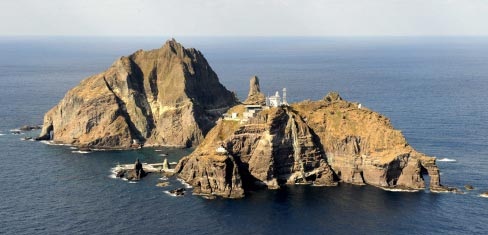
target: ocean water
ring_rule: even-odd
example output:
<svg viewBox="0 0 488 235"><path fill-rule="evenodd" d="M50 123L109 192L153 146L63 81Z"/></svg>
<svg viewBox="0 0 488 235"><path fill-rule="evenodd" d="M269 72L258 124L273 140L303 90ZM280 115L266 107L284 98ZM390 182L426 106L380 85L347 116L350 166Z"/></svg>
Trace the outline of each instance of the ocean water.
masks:
<svg viewBox="0 0 488 235"><path fill-rule="evenodd" d="M37 142L19 140L24 136L34 136L39 132L29 132L14 136L8 131L25 124L40 124L44 113L57 103L67 91L85 77L101 72L120 56L129 54L138 49L159 48L167 38L85 38L63 37L13 38L0 38L0 172L0 234L126 234L131 233L166 234L471 234L485 234L488 229L488 198L479 197L480 193L488 190L488 38L465 37L433 38L399 37L375 38L176 38L186 46L200 48L226 88L235 91L243 100L247 93L249 76L260 76L262 92L270 94L287 87L289 101L321 98L330 90L338 91L345 99L358 102L389 117L396 128L401 130L414 148L429 155L437 157L443 184L463 189L464 184L471 184L477 189L461 194L437 194L424 191L413 193L388 192L369 186L354 186L345 184L330 188L303 186L291 186L279 190L251 192L244 200L208 200L191 195L191 190L183 197L172 197L164 191L183 185L172 177L168 188L154 187L161 176L154 174L135 184L111 177L111 168L118 163L132 163L137 157L146 162L159 162L161 157L155 149L97 152L86 154L75 153L67 146L52 146ZM163 149L172 163L192 150Z"/></svg>

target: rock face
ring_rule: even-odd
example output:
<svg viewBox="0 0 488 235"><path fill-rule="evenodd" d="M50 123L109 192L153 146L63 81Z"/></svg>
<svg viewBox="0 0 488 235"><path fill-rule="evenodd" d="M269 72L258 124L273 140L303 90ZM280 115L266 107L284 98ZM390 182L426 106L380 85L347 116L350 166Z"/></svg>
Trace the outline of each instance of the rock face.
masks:
<svg viewBox="0 0 488 235"><path fill-rule="evenodd" d="M259 81L259 79L257 76L253 76L250 80L250 88L248 96L244 103L244 104L251 105L265 105L266 103L266 98L263 93L261 93Z"/></svg>
<svg viewBox="0 0 488 235"><path fill-rule="evenodd" d="M417 190L425 188L424 174L430 175L430 187L432 191L442 191L446 188L441 186L439 171L435 163L435 158L429 157L414 150L406 141L401 132L393 128L388 119L379 114L364 108L359 108L358 104L344 101L336 92L319 101L306 101L288 106L266 109L260 112L253 118L246 122L235 120L220 120L197 149L178 163L176 170L181 178L191 184L199 194L209 194L235 198L244 196L246 191L260 185L269 188L276 188L284 184L302 184L311 183L316 185L331 186L336 185L338 181L353 184L367 184L387 189L398 190ZM245 108L240 104L229 111L241 114ZM222 145L226 152L216 151Z"/></svg>
<svg viewBox="0 0 488 235"><path fill-rule="evenodd" d="M58 105L45 114L42 132L38 139L50 139L65 143L101 148L129 148L134 141L142 143L146 146L190 146L200 143L205 135L214 125L220 115L238 102L234 94L228 91L224 86L220 84L217 76L207 62L202 53L194 49L187 49L173 39L165 43L162 48L149 51L140 50L129 56L121 58L114 62L110 68L102 73L85 79L77 86L69 91Z"/></svg>
<svg viewBox="0 0 488 235"><path fill-rule="evenodd" d="M430 178L429 186L433 191L443 189L440 183L439 171L435 163L435 158L427 156L414 150L407 142L400 131L393 128L389 120L380 114L364 108L360 108L359 104L345 101L337 94L329 94L321 101L309 102L302 102L292 106L307 122L319 139L327 156L328 162L339 179L343 182L355 184L367 184L385 188L416 190L425 188L423 174L428 174Z"/></svg>
<svg viewBox="0 0 488 235"><path fill-rule="evenodd" d="M277 188L283 184L301 184L314 183L315 185L328 186L336 185L333 172L328 163L317 137L304 121L292 108L286 107L282 108L274 108L260 112L258 116L245 123L241 124L234 120L221 120L215 128L211 130L205 140L191 155L184 158L178 163L176 170L181 178L188 182L200 193L217 195L227 197L243 197L245 190L260 186L271 188ZM215 150L220 146L224 146L226 153L219 153ZM237 112L243 106L237 106L229 112Z"/></svg>

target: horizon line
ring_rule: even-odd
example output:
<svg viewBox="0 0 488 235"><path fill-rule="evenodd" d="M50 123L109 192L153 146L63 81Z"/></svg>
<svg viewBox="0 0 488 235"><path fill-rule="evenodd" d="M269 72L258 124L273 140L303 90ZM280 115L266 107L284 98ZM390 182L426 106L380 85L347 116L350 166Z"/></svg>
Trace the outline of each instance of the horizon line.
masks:
<svg viewBox="0 0 488 235"><path fill-rule="evenodd" d="M388 37L393 38L402 38L415 37L419 38L422 37L426 38L459 37L488 37L488 34L456 34L434 35L420 35L422 34L414 35L360 35L94 35L90 34L84 35L69 35L55 34L47 35L49 34L41 35L25 35L21 34L17 35L1 35L0 33L0 38L25 38L30 37L32 38L37 37L41 38L42 37L58 37L62 38L77 37L87 37L110 38L121 37L146 38L155 37L178 38L379 38L383 37L384 38Z"/></svg>

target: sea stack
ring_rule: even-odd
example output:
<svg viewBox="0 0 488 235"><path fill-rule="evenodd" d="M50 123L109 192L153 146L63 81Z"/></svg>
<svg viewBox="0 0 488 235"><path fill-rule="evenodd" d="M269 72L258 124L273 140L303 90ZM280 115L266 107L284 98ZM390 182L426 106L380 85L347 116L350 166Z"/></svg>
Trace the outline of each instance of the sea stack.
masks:
<svg viewBox="0 0 488 235"><path fill-rule="evenodd" d="M259 79L257 76L253 76L250 80L250 86L249 93L247 98L244 102L244 104L251 105L265 105L266 103L266 99L265 95L261 92L259 81Z"/></svg>
<svg viewBox="0 0 488 235"><path fill-rule="evenodd" d="M168 146L189 147L200 143L205 135L214 125L223 112L238 103L237 97L220 83L218 78L201 52L193 48L187 49L173 39L166 42L161 48L148 51L140 50L131 55L118 59L104 72L85 79L77 86L70 90L60 102L45 114L43 128L39 139L50 139L59 142L96 148L130 148L135 142L145 146Z"/></svg>
<svg viewBox="0 0 488 235"><path fill-rule="evenodd" d="M399 130L395 130L387 118L357 104L343 100L336 91L325 96L323 100L302 102L276 107L263 107L257 112L255 105L238 105L227 111L243 118L225 118L219 121L193 153L181 159L175 169L181 178L193 186L196 194L215 195L232 198L244 197L246 192L257 187L273 189L289 184L312 184L318 186L335 186L339 182L361 185L368 184L388 190L403 191L414 191L424 189L426 185L423 176L427 173L430 177L429 188L434 192L451 190L440 184L440 176L434 157L430 157L416 151L409 145ZM253 115L245 114L252 107Z"/></svg>

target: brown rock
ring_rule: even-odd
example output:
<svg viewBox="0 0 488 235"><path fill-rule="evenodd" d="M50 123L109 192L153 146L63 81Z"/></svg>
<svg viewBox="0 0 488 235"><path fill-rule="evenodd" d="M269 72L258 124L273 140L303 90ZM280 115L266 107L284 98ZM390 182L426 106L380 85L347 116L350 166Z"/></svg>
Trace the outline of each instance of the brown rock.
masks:
<svg viewBox="0 0 488 235"><path fill-rule="evenodd" d="M221 120L216 127L211 130L203 143L190 155L181 160L176 169L180 177L192 185L196 193L210 193L226 197L244 197L244 190L257 186L263 186L274 189L284 184L299 184L314 183L320 186L328 186L337 185L333 178L333 173L327 162L318 140L311 130L297 113L287 107L264 110L250 122L241 124L237 121L231 120ZM224 155L218 155L216 149L221 145L225 146L228 153ZM242 108L238 106L228 112L234 112ZM230 189L239 194L229 194Z"/></svg>
<svg viewBox="0 0 488 235"><path fill-rule="evenodd" d="M127 57L122 57L113 63L111 67L103 73L87 78L67 93L60 103L47 112L44 118L44 123L41 135L38 139L50 139L50 131L55 141L77 145L84 145L99 148L130 148L135 140L146 146L190 146L200 143L205 135L215 124L220 115L238 102L234 95L219 83L218 77L198 50L185 48L174 40L169 40L162 48L149 51L140 50Z"/></svg>
<svg viewBox="0 0 488 235"><path fill-rule="evenodd" d="M244 196L244 191L242 187L241 179L237 165L232 156L220 155L210 155L200 156L194 155L191 157L186 157L180 161L176 167L176 172L179 172L179 177L183 179L188 183L194 187L193 193L199 195L216 195L228 198L240 198Z"/></svg>
<svg viewBox="0 0 488 235"><path fill-rule="evenodd" d="M238 186L240 192L251 189L254 185L261 185L270 188L277 188L284 184L294 184L313 183L317 185L336 185L335 178L345 183L358 184L367 184L391 190L417 190L425 188L424 174L430 175L430 187L432 191L456 192L452 189L441 185L439 171L435 163L435 158L427 156L414 150L406 141L400 131L394 129L387 118L365 108L359 109L357 105L343 100L336 92L319 101L306 101L286 107L274 108L262 111L245 123L233 120L221 120L208 134L200 146L190 155L181 160L177 167L180 177L190 183L197 191L215 194L226 197L230 188ZM224 156L216 156L216 147L224 145L228 155ZM228 111L240 113L244 111L244 106L237 106ZM237 184L229 179L239 179ZM222 172L230 167L232 171ZM203 172L213 172L208 175Z"/></svg>
<svg viewBox="0 0 488 235"><path fill-rule="evenodd" d="M257 76L253 76L250 80L250 86L249 93L247 98L244 102L244 104L251 105L265 105L266 103L266 98L263 93L261 93L259 81L259 79Z"/></svg>
<svg viewBox="0 0 488 235"><path fill-rule="evenodd" d="M168 182L160 182L155 185L158 187L166 187L170 185L170 183Z"/></svg>
<svg viewBox="0 0 488 235"><path fill-rule="evenodd" d="M422 175L427 173L430 177L430 188L441 188L439 171L435 163L435 158L427 156L414 150L406 141L400 131L394 129L388 119L379 114L365 108L359 109L357 105L343 100L337 93L329 93L322 101L304 102L292 105L303 117L318 136L326 154L328 162L341 181L354 184L368 184L385 188L399 188L412 190L425 188L425 184Z"/></svg>

